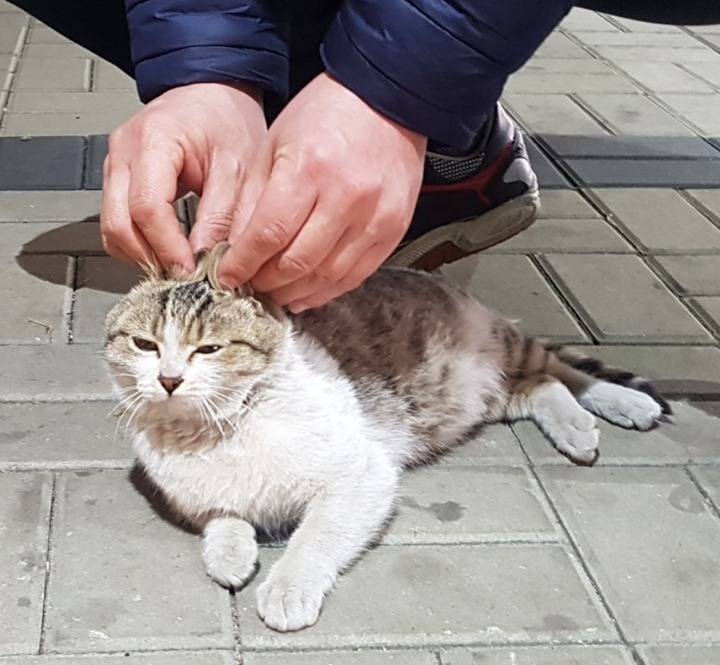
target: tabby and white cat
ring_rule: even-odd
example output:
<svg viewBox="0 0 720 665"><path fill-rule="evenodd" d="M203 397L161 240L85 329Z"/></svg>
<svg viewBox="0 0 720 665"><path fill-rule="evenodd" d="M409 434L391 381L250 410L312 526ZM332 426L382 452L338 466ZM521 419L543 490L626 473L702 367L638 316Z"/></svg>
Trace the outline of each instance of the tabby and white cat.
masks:
<svg viewBox="0 0 720 665"><path fill-rule="evenodd" d="M289 318L248 295L223 290L215 277L220 250L203 259L194 277L183 280L152 277L136 287L107 315L105 355L123 402L129 410L135 450L144 469L179 515L203 531L203 559L209 576L226 587L241 587L255 572L258 554L255 528L271 532L299 523L282 555L257 590L257 611L268 626L281 631L300 629L317 622L324 597L342 572L380 532L393 512L401 469L427 461L464 441L482 423L529 418L535 421L560 451L579 463L591 464L597 457L598 433L594 413L620 426L649 430L669 408L648 384L628 373L605 370L597 361L568 354L522 335L514 325L432 275L400 269L383 269L357 290L320 309Z"/></svg>

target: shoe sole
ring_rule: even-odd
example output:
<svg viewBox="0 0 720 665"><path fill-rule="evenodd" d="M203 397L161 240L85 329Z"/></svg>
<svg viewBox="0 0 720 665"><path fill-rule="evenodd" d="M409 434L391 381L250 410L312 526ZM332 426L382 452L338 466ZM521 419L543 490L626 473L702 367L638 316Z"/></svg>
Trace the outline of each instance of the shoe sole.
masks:
<svg viewBox="0 0 720 665"><path fill-rule="evenodd" d="M470 218L436 228L401 248L386 261L386 265L430 271L503 242L529 227L536 218L540 207L539 194L537 190L532 190L501 205L477 217Z"/></svg>

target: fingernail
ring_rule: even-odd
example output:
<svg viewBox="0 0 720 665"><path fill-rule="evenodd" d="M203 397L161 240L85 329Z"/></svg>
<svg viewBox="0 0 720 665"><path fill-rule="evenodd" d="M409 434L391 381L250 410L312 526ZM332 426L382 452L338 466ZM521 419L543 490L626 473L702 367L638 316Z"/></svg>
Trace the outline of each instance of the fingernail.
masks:
<svg viewBox="0 0 720 665"><path fill-rule="evenodd" d="M309 305L303 302L295 302L288 305L288 309L294 314L299 314L305 311L310 308Z"/></svg>

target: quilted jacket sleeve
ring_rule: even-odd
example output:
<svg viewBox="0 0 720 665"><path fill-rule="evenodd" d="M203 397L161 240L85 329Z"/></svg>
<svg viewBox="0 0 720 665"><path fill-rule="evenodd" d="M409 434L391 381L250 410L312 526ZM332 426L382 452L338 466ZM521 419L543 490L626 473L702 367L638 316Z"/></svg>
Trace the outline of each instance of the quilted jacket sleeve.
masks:
<svg viewBox="0 0 720 665"><path fill-rule="evenodd" d="M397 122L448 146L461 147L471 143L489 110L499 97L508 75L521 67L572 6L571 0L345 0L321 47L325 66L332 75L376 109Z"/></svg>
<svg viewBox="0 0 720 665"><path fill-rule="evenodd" d="M198 82L218 82L241 81L253 84L266 91L283 97L287 94L288 56L284 0L126 0L127 13L135 75L141 99L146 102L173 87Z"/></svg>

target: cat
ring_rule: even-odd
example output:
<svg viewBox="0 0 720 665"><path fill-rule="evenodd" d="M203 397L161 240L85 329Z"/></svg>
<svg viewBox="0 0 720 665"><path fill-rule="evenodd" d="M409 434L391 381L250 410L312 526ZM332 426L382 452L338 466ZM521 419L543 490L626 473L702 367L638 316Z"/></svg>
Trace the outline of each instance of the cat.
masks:
<svg viewBox="0 0 720 665"><path fill-rule="evenodd" d="M193 277L174 279L155 274L134 288L107 314L105 357L128 417L138 461L177 514L203 532L202 556L209 577L227 588L241 588L255 573L258 556L256 528L271 533L297 523L286 549L257 590L257 611L266 624L277 631L299 630L317 622L324 598L342 572L377 538L393 513L401 469L426 462L470 438L481 424L531 418L563 454L581 464L592 464L598 455L597 415L625 428L651 429L671 408L645 380L523 335L515 325L432 274L383 267L360 288L319 309L291 316L245 292L223 290L216 277L222 247L202 258Z"/></svg>

